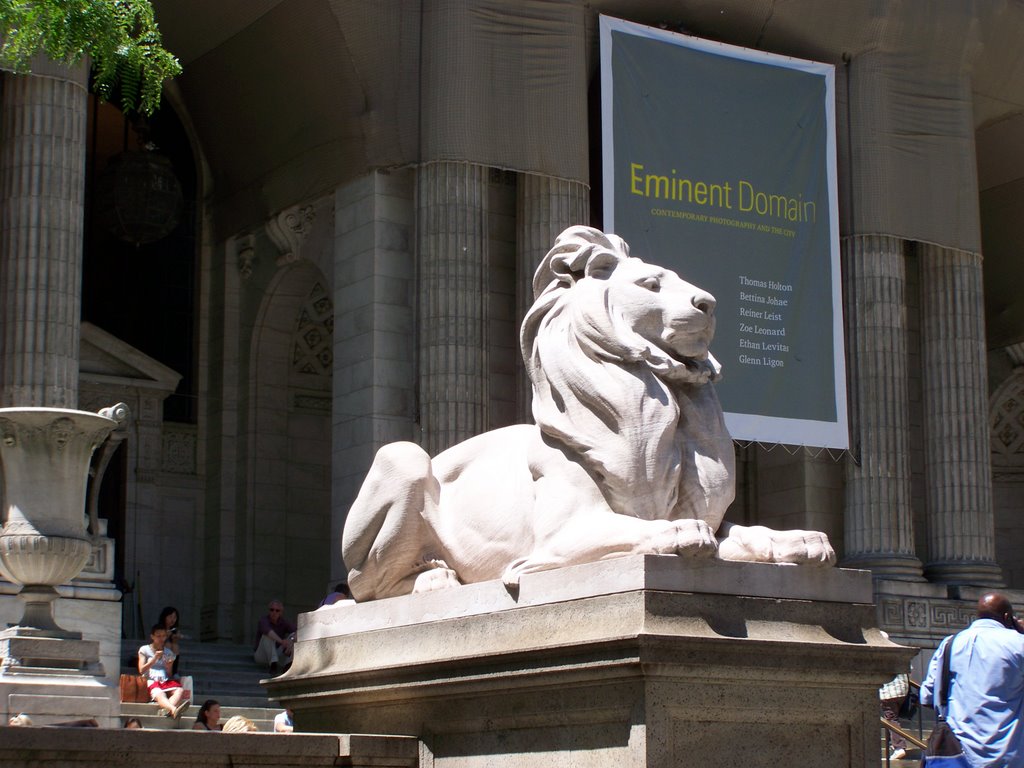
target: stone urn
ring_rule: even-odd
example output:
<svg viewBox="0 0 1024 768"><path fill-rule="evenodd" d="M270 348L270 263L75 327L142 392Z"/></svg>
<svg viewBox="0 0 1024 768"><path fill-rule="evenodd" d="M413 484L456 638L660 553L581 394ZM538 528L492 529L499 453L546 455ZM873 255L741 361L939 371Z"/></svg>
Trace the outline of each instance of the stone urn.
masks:
<svg viewBox="0 0 1024 768"><path fill-rule="evenodd" d="M94 451L128 415L128 407L122 403L96 413L45 407L0 408L0 467L2 471L3 527L0 533L0 570L6 578L22 586L19 596L24 602L24 613L15 630L41 637L80 639L82 635L59 628L54 619L53 603L59 597L56 587L76 577L89 559L92 547L87 530L85 499L91 459Z"/></svg>

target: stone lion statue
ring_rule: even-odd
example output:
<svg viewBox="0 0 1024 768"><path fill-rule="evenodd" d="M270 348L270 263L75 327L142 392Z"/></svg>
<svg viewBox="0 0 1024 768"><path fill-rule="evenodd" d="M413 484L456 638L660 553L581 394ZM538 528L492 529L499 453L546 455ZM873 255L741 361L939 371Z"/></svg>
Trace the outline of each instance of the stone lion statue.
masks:
<svg viewBox="0 0 1024 768"><path fill-rule="evenodd" d="M347 518L341 545L353 597L362 601L500 578L512 588L525 573L634 554L671 554L778 563L833 564L836 557L824 533L781 531L723 523L725 512L734 497L734 450L712 382L719 376L719 365L708 350L715 329L715 298L671 272L630 256L624 240L580 225L563 231L537 270L533 283L535 301L521 329L521 348L533 389L534 425L515 425L478 435L431 458L416 444L400 441L380 448Z"/></svg>

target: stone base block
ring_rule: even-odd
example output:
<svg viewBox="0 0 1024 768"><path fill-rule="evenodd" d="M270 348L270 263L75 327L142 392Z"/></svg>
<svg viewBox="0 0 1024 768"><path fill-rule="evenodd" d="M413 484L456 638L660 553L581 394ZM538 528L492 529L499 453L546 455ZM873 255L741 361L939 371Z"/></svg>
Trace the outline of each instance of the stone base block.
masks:
<svg viewBox="0 0 1024 768"><path fill-rule="evenodd" d="M121 644L121 612L120 593L112 588L65 586L57 588L63 597L54 604L55 619L60 626L82 633L85 638L99 642L99 660L108 676L115 683L119 677ZM25 607L15 595L19 587L0 579L0 628L16 623Z"/></svg>
<svg viewBox="0 0 1024 768"><path fill-rule="evenodd" d="M0 675L0 714L5 725L10 717L23 713L30 717L34 725L47 725L91 718L95 719L100 727L119 727L119 690L103 678L81 675L50 675L35 673L28 675L14 675L6 674Z"/></svg>
<svg viewBox="0 0 1024 768"><path fill-rule="evenodd" d="M775 767L813 761L833 768L879 764L878 687L905 668L915 650L894 645L876 627L868 572L690 560L663 556L638 556L526 576L516 595L494 582L364 604L343 603L301 616L294 664L285 675L266 682L270 695L293 708L301 731L408 735L420 738L423 768L621 766Z"/></svg>
<svg viewBox="0 0 1024 768"><path fill-rule="evenodd" d="M95 641L59 639L39 635L30 629L14 628L0 632L0 714L5 724L10 717L19 714L27 714L37 726L93 718L103 727L118 727L119 688L103 676L103 668L99 661L99 643Z"/></svg>

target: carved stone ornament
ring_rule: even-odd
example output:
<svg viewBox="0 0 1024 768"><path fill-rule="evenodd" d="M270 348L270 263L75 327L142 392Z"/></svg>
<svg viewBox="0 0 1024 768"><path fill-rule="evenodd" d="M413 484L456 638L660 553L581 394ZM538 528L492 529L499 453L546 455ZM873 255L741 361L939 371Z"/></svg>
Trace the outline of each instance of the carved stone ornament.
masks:
<svg viewBox="0 0 1024 768"><path fill-rule="evenodd" d="M535 425L517 425L476 436L431 458L414 443L393 443L380 449L346 521L342 544L352 594L359 601L500 578L513 589L523 574L633 554L670 554L764 562L832 565L836 556L824 534L810 531L782 531L724 523L725 513L734 496L734 450L713 385L721 369L709 350L715 327L715 298L670 271L631 257L624 240L587 227L571 227L561 234L537 270L533 283L534 300L521 329L521 350L532 385Z"/></svg>
<svg viewBox="0 0 1024 768"><path fill-rule="evenodd" d="M120 403L102 413L52 408L0 408L0 465L4 495L4 525L0 537L0 570L10 581L23 585L19 594L26 606L19 627L31 629L37 636L81 637L57 627L53 617L53 603L58 597L55 587L71 580L81 571L90 556L92 546L86 528L86 484L93 452L127 416L127 407Z"/></svg>
<svg viewBox="0 0 1024 768"><path fill-rule="evenodd" d="M242 277L242 280L249 280L253 274L253 265L256 261L256 252L251 243L239 248L239 273Z"/></svg>
<svg viewBox="0 0 1024 768"><path fill-rule="evenodd" d="M300 257L300 249L312 228L315 217L315 210L313 205L307 206L294 206L283 211L266 222L266 228L268 235L277 247L281 255L277 261L277 265L283 265L297 261Z"/></svg>

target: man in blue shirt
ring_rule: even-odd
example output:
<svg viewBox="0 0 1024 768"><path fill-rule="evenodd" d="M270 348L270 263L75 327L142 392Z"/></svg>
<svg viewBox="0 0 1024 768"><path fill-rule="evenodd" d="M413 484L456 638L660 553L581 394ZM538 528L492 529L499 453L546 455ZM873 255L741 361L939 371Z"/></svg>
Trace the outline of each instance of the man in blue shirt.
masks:
<svg viewBox="0 0 1024 768"><path fill-rule="evenodd" d="M1021 768L1024 764L1024 725L1021 721L1024 692L1024 625L1015 617L1009 600L999 592L984 594L978 601L977 618L969 627L956 635L945 638L932 658L920 692L921 704L935 706L937 679L940 675L939 662L943 648L951 642L949 701L944 714L949 725L959 740L968 763L975 768Z"/></svg>

